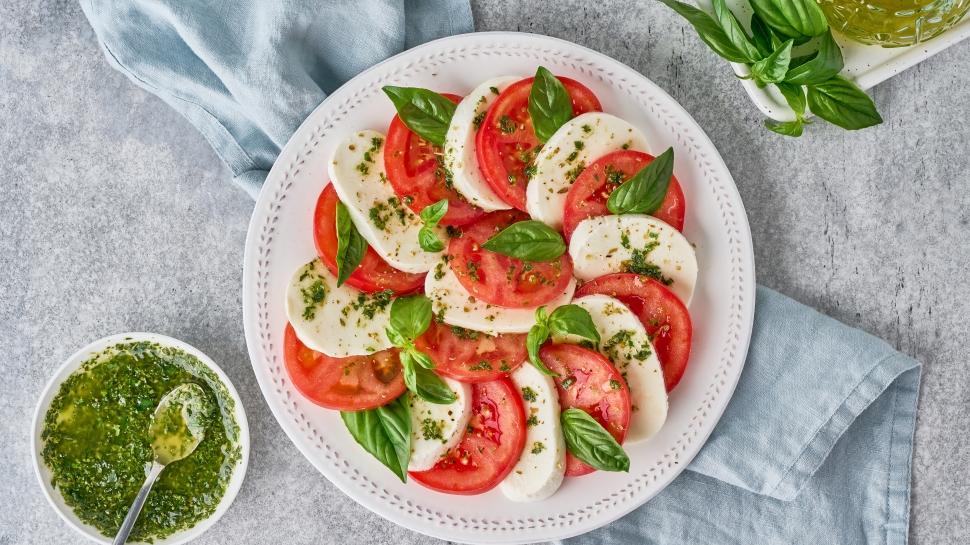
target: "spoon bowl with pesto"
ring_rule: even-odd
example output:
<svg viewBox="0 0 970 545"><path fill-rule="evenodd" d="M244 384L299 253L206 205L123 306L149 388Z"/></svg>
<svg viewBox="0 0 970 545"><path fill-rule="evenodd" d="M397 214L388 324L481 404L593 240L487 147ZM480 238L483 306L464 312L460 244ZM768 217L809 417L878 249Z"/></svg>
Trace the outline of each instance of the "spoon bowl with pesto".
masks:
<svg viewBox="0 0 970 545"><path fill-rule="evenodd" d="M225 513L242 484L248 460L249 434L245 413L237 392L221 369L202 352L176 339L149 333L128 333L100 339L72 355L51 378L39 401L34 417L33 450L37 477L51 505L71 527L93 541L110 545L146 480L158 477L155 486L145 496L143 511L135 520L127 543L182 544L199 536Z"/></svg>

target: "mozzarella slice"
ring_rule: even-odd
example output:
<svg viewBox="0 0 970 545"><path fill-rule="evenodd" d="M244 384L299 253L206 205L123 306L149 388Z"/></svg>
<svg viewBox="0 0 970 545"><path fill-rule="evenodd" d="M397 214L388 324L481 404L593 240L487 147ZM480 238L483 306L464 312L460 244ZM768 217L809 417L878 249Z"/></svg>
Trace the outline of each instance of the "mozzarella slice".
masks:
<svg viewBox="0 0 970 545"><path fill-rule="evenodd" d="M500 484L500 489L506 497L514 501L527 502L545 499L557 491L564 478L566 448L560 422L560 411L557 389L552 378L541 373L527 361L511 374L511 378L522 394L527 420L527 432L525 446L519 461L510 473Z"/></svg>
<svg viewBox="0 0 970 545"><path fill-rule="evenodd" d="M471 386L448 378L442 378L455 393L457 399L452 403L447 405L431 403L409 392L407 393L410 406L412 438L411 456L408 467L408 471L424 471L432 468L442 456L459 443L463 436L471 415Z"/></svg>
<svg viewBox="0 0 970 545"><path fill-rule="evenodd" d="M307 347L332 357L343 357L369 354L392 347L384 332L389 322L390 297L386 294L367 294L348 285L338 286L336 279L318 258L297 269L287 288L285 305L288 318L298 337Z"/></svg>
<svg viewBox="0 0 970 545"><path fill-rule="evenodd" d="M362 236L377 253L394 268L411 273L422 273L431 270L441 253L426 252L419 246L418 233L423 224L418 216L398 199L386 177L383 158L384 134L371 130L364 130L352 134L339 144L329 165L329 174L333 185L340 199L346 206L355 225ZM443 230L438 236L444 240Z"/></svg>
<svg viewBox="0 0 970 545"><path fill-rule="evenodd" d="M573 303L587 310L600 337L599 351L609 358L624 377L630 390L632 410L630 425L626 438L626 444L651 438L662 426L667 416L668 402L663 372L647 332L637 316L619 300L605 295L590 295L575 299ZM556 342L580 342L580 338L557 338Z"/></svg>
<svg viewBox="0 0 970 545"><path fill-rule="evenodd" d="M512 207L495 194L481 173L476 153L476 133L487 110L501 92L511 84L522 79L517 76L503 76L487 80L472 91L459 103L449 124L444 147L444 161L453 178L454 188L471 203L487 211L508 209Z"/></svg>
<svg viewBox="0 0 970 545"><path fill-rule="evenodd" d="M535 307L527 308L509 308L488 304L476 299L463 287L447 262L443 260L425 278L425 293L431 299L434 312L443 319L445 323L494 335L505 333L527 333L535 322ZM571 279L562 294L544 305L549 313L558 307L569 303L576 288L576 279Z"/></svg>
<svg viewBox="0 0 970 545"><path fill-rule="evenodd" d="M570 239L569 251L574 267L574 273L580 280L588 281L606 274L621 272L636 272L653 276L658 275L670 282L669 287L686 305L690 303L697 277L697 263L693 247L681 233L661 220L645 215L630 214L601 216L581 221Z"/></svg>
<svg viewBox="0 0 970 545"><path fill-rule="evenodd" d="M566 196L572 184L586 166L606 154L623 149L649 152L648 144L641 131L622 119L606 113L590 112L574 118L558 129L543 146L534 163L535 172L527 185L526 198L527 211L533 219L541 221L556 229L561 229Z"/></svg>

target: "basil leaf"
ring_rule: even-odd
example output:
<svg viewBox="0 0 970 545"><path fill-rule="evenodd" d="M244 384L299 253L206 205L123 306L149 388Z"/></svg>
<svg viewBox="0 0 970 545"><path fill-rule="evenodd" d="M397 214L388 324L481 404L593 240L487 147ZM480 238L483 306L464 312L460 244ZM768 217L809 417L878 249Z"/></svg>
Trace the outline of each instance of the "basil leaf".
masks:
<svg viewBox="0 0 970 545"><path fill-rule="evenodd" d="M782 81L787 73L791 57L791 51L794 41L790 39L786 41L769 56L751 65L751 73L759 80L766 83L776 83Z"/></svg>
<svg viewBox="0 0 970 545"><path fill-rule="evenodd" d="M674 153L672 148L668 148L628 180L622 184L611 193L607 201L607 208L614 214L620 214L637 213L650 214L659 208L665 197L673 172Z"/></svg>
<svg viewBox="0 0 970 545"><path fill-rule="evenodd" d="M412 341L422 334L429 327L432 316L431 300L423 295L415 295L407 297L397 297L391 304L389 320L391 329L395 331L408 340Z"/></svg>
<svg viewBox="0 0 970 545"><path fill-rule="evenodd" d="M386 327L385 332L392 345L399 348L407 348L413 343L408 339L398 331L392 327Z"/></svg>
<svg viewBox="0 0 970 545"><path fill-rule="evenodd" d="M438 252L444 250L444 244L438 237L433 229L447 213L449 202L447 199L443 199L423 208L420 214L420 217L424 224L419 231L418 236L419 244L423 250L430 252Z"/></svg>
<svg viewBox="0 0 970 545"><path fill-rule="evenodd" d="M606 471L619 471L628 472L630 467L630 461L628 456L613 436L598 422L583 410L576 408L569 408L562 413L561 418L563 433L567 447L572 454L582 461L596 469Z"/></svg>
<svg viewBox="0 0 970 545"><path fill-rule="evenodd" d="M833 124L849 130L856 130L879 124L883 121L870 97L853 83L839 76L837 76L819 84L808 86L807 95L808 106L815 115Z"/></svg>
<svg viewBox="0 0 970 545"><path fill-rule="evenodd" d="M347 429L355 441L387 467L405 483L407 479L407 468L411 453L411 425L410 410L406 396L400 396L394 401L385 406L363 411L341 411L341 417Z"/></svg>
<svg viewBox="0 0 970 545"><path fill-rule="evenodd" d="M422 367L427 369L431 369L435 368L435 364L433 360L425 353L416 349L411 349L413 350L409 350L409 354L413 361Z"/></svg>
<svg viewBox="0 0 970 545"><path fill-rule="evenodd" d="M806 109L806 100L804 88L800 85L795 85L785 82L778 82L776 85L798 118L804 116Z"/></svg>
<svg viewBox="0 0 970 545"><path fill-rule="evenodd" d="M752 40L762 58L770 55L775 48L772 42L773 35L771 30L757 14L753 14L751 18L751 24Z"/></svg>
<svg viewBox="0 0 970 545"><path fill-rule="evenodd" d="M844 61L841 50L829 31L821 38L817 54L807 61L789 69L783 81L798 85L812 85L821 83L837 75L844 68Z"/></svg>
<svg viewBox="0 0 970 545"><path fill-rule="evenodd" d="M447 98L437 93L423 88L384 86L383 90L393 103L402 122L412 131L431 143L441 146L444 145L445 135L457 105Z"/></svg>
<svg viewBox="0 0 970 545"><path fill-rule="evenodd" d="M549 337L550 333L548 325L544 323L537 323L528 331L526 342L529 360L539 371L548 376L558 376L558 374L550 369L544 364L539 356L539 351L541 347Z"/></svg>
<svg viewBox="0 0 970 545"><path fill-rule="evenodd" d="M337 250L336 254L337 270L337 285L341 286L357 268L365 255L368 246L366 241L357 230L346 207L342 202L338 201L336 205L335 224L337 235Z"/></svg>
<svg viewBox="0 0 970 545"><path fill-rule="evenodd" d="M796 137L800 137L803 132L803 128L805 123L803 119L800 118L793 121L787 122L779 122L771 120L766 120L765 123L766 128L776 133L787 136Z"/></svg>
<svg viewBox="0 0 970 545"><path fill-rule="evenodd" d="M713 0L713 6L716 18L723 31L728 39L744 56L752 61L762 58L763 56L755 45L750 40L735 16L727 6L725 0Z"/></svg>
<svg viewBox="0 0 970 545"><path fill-rule="evenodd" d="M702 41L711 49L721 57L733 62L746 63L756 62L758 58L751 58L744 52L738 49L731 40L718 22L705 12L691 5L675 0L659 0L687 20L693 27Z"/></svg>
<svg viewBox="0 0 970 545"><path fill-rule="evenodd" d="M556 308L549 317L549 330L553 333L560 335L576 335L596 343L600 343L600 336L592 320L591 316L587 310L580 306L575 304L568 304Z"/></svg>
<svg viewBox="0 0 970 545"><path fill-rule="evenodd" d="M442 242L434 231L426 226L424 226L419 229L418 236L419 246L425 251L434 253L442 251L444 248L444 243Z"/></svg>
<svg viewBox="0 0 970 545"><path fill-rule="evenodd" d="M448 404L452 403L457 399L456 395L439 376L430 370L420 366L414 366L413 371L415 387L412 390L416 395L429 402L437 404Z"/></svg>
<svg viewBox="0 0 970 545"><path fill-rule="evenodd" d="M828 24L823 13L815 0L749 0L754 11L769 27L782 36L794 39L796 43L803 43L812 37L820 35L828 29Z"/></svg>
<svg viewBox="0 0 970 545"><path fill-rule="evenodd" d="M540 66L537 70L528 100L528 109L533 125L535 133L540 142L544 143L565 123L571 119L573 114L572 101L563 84L547 69Z"/></svg>
<svg viewBox="0 0 970 545"><path fill-rule="evenodd" d="M436 226L447 213L449 205L449 201L446 199L442 199L434 203L426 206L425 206L420 213L420 217L426 226L432 227Z"/></svg>
<svg viewBox="0 0 970 545"><path fill-rule="evenodd" d="M481 248L526 261L551 261L557 259L565 253L567 247L560 234L540 221L532 220L528 220L514 223L483 243Z"/></svg>
<svg viewBox="0 0 970 545"><path fill-rule="evenodd" d="M796 57L792 57L789 67L789 71L813 59L818 55L818 50L809 54Z"/></svg>

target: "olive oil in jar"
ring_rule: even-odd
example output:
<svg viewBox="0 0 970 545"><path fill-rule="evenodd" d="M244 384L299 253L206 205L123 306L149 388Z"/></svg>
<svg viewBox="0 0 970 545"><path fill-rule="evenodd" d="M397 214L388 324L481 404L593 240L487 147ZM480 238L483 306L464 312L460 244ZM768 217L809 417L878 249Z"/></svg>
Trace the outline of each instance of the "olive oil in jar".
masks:
<svg viewBox="0 0 970 545"><path fill-rule="evenodd" d="M956 24L970 9L970 0L818 0L832 28L855 41L887 47L902 47L924 42L938 35Z"/></svg>

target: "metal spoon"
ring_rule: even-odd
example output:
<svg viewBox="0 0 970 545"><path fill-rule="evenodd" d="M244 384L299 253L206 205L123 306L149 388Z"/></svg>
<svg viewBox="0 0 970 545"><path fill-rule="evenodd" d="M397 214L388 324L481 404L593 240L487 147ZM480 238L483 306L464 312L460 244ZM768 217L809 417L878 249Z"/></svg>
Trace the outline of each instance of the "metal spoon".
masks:
<svg viewBox="0 0 970 545"><path fill-rule="evenodd" d="M154 460L145 481L128 512L114 540L112 545L124 545L135 523L153 485L162 471L167 465L184 458L191 454L202 440L205 432L203 418L209 408L209 399L205 392L198 384L188 383L178 386L166 394L160 401L154 413L148 430L154 455Z"/></svg>

